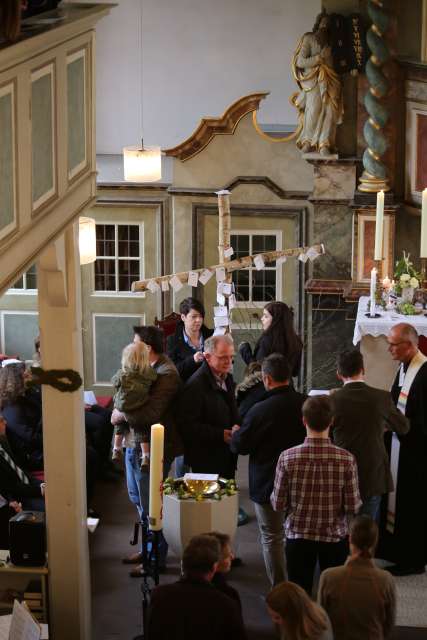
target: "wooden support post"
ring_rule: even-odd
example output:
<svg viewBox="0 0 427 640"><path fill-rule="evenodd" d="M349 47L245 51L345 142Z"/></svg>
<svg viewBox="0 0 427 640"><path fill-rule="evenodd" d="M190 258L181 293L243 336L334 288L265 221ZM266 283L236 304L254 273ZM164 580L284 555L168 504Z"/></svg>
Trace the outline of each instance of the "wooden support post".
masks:
<svg viewBox="0 0 427 640"><path fill-rule="evenodd" d="M43 408L44 462L46 487L47 535L49 578L50 626L50 636L56 640L88 640L92 637L90 614L91 605L86 498L86 469L83 389L63 393L49 386L42 386ZM83 375L81 309L81 281L77 239L78 224L66 229L64 235L45 249L38 262L38 298L42 365L44 369L73 369Z"/></svg>

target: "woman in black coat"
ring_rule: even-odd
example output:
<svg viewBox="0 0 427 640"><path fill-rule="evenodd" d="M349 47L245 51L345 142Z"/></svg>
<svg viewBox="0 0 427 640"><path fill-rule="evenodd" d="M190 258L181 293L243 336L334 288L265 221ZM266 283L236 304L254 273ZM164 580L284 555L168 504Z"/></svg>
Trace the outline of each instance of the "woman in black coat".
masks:
<svg viewBox="0 0 427 640"><path fill-rule="evenodd" d="M263 330L262 334L258 340L253 351L248 342L243 342L239 347L239 353L246 364L255 361L261 362L266 357L272 353L280 353L287 359L290 365L293 376L297 376L299 372L303 345L301 340L295 331L293 324L294 319L292 310L284 302L271 302L264 307L261 319Z"/></svg>
<svg viewBox="0 0 427 640"><path fill-rule="evenodd" d="M167 354L174 363L179 373L181 378L184 382L188 379L198 370L204 359L203 353L205 340L212 335L213 331L204 325L205 310L203 306L197 299L189 297L183 300L180 305L179 310L181 316L181 320L177 325L175 334L167 338Z"/></svg>

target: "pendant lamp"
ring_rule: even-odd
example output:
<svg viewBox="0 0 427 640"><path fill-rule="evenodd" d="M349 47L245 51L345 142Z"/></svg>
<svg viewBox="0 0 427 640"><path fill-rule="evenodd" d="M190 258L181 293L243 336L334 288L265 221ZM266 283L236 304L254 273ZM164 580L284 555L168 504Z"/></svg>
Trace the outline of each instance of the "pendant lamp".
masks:
<svg viewBox="0 0 427 640"><path fill-rule="evenodd" d="M132 146L123 148L124 170L124 177L125 181L134 182L154 182L161 179L161 149L157 146L145 146L141 140L141 146Z"/></svg>

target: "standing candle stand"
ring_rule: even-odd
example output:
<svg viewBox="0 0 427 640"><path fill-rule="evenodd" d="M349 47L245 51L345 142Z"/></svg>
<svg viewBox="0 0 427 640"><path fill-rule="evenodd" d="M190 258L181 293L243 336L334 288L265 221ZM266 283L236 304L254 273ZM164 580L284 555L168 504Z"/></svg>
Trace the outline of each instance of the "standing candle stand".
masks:
<svg viewBox="0 0 427 640"><path fill-rule="evenodd" d="M147 627L147 614L152 588L159 584L159 558L160 536L162 532L163 524L163 465L164 443L164 427L158 423L151 426L150 451L150 476L149 509L148 519L145 515L135 526L134 538L130 544L137 544L139 527L141 527L142 543L142 581L141 585L142 599L142 634L136 636L133 640L148 640ZM148 546L151 541L151 548L149 552Z"/></svg>

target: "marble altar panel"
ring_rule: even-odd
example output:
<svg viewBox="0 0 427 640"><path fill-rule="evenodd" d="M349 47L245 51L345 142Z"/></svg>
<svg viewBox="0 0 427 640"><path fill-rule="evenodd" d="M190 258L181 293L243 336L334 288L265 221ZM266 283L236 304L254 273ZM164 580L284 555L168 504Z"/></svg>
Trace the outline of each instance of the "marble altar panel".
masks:
<svg viewBox="0 0 427 640"><path fill-rule="evenodd" d="M313 269L313 277L321 279L340 279L347 280L351 279L351 257L352 235L352 213L348 205L328 203L322 204L314 203L313 224L313 241L325 243L326 255L315 261Z"/></svg>
<svg viewBox="0 0 427 640"><path fill-rule="evenodd" d="M349 199L353 198L354 194L356 175L356 168L354 164L341 164L335 163L316 163L314 167L314 184L312 197L315 199L335 200L340 199Z"/></svg>

